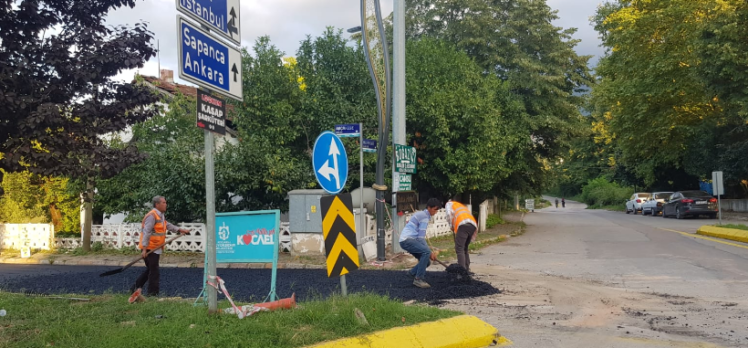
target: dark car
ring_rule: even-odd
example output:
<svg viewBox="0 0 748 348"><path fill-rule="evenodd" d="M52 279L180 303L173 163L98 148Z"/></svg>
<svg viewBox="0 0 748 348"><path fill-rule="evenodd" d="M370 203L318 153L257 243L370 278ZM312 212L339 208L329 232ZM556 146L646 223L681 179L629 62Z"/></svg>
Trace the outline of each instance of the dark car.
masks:
<svg viewBox="0 0 748 348"><path fill-rule="evenodd" d="M711 218L715 218L718 212L717 199L705 191L693 190L695 191L679 191L672 194L662 207L663 217L667 217L674 216L679 219L689 216L707 215Z"/></svg>

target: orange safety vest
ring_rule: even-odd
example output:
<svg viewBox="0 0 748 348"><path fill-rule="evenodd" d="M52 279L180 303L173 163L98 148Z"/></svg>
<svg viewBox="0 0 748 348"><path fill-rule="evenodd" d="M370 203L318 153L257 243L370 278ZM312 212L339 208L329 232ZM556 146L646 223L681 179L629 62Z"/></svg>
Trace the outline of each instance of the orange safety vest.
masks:
<svg viewBox="0 0 748 348"><path fill-rule="evenodd" d="M145 220L149 215L153 215L155 220L154 226L154 230L150 237L149 244L146 250L153 250L157 248L162 247L165 242L166 236L167 227L167 223L165 219L161 220L157 211L158 210L154 209L144 216L141 227L140 241L137 248L142 249L143 238L144 232L143 234L142 230L144 226Z"/></svg>
<svg viewBox="0 0 748 348"><path fill-rule="evenodd" d="M477 226L477 222L465 205L458 202L452 202L452 208L454 213L454 217L452 222L453 226L453 232L457 233L458 228L463 221L468 220L472 221L475 226Z"/></svg>

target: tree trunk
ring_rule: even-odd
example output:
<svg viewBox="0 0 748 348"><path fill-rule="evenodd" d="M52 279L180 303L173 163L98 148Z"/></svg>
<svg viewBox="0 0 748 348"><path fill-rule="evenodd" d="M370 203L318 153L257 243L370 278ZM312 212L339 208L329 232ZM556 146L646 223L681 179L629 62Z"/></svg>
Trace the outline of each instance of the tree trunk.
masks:
<svg viewBox="0 0 748 348"><path fill-rule="evenodd" d="M84 194L84 213L85 217L83 229L82 233L83 235L82 242L84 251L90 251L91 247L91 239L92 217L92 207L94 186L93 179L89 176L86 181L86 190Z"/></svg>

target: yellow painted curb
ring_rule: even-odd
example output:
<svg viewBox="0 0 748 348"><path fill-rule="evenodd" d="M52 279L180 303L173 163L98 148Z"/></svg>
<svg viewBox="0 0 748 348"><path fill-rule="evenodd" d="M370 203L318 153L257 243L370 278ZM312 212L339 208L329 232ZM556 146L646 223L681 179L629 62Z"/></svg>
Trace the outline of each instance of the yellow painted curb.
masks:
<svg viewBox="0 0 748 348"><path fill-rule="evenodd" d="M463 315L456 317L404 327L391 329L370 334L341 339L311 346L308 348L383 348L404 347L427 348L475 348L488 347L496 342L496 346L507 346L513 343L500 335L497 329L474 316Z"/></svg>
<svg viewBox="0 0 748 348"><path fill-rule="evenodd" d="M748 231L744 230L711 226L702 226L697 230L697 234L710 236L719 238L732 240L741 242L748 243Z"/></svg>

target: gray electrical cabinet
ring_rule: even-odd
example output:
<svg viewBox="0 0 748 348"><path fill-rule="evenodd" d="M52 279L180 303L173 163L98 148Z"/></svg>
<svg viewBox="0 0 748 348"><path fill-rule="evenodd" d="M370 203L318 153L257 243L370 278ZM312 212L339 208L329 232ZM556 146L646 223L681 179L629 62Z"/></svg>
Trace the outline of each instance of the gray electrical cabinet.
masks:
<svg viewBox="0 0 748 348"><path fill-rule="evenodd" d="M288 192L289 202L289 229L291 233L322 233L322 221L320 205L320 198L324 196L330 196L327 192L321 189L306 189L302 190L295 190Z"/></svg>

